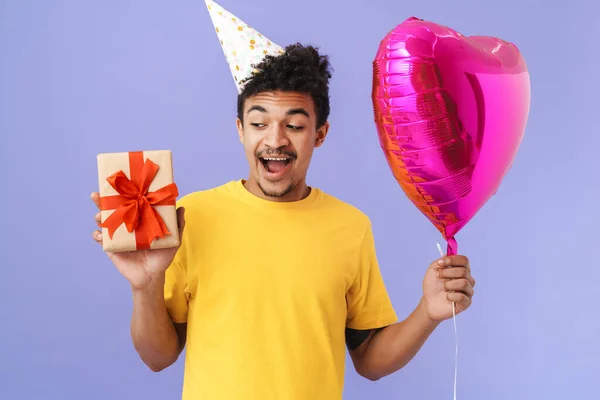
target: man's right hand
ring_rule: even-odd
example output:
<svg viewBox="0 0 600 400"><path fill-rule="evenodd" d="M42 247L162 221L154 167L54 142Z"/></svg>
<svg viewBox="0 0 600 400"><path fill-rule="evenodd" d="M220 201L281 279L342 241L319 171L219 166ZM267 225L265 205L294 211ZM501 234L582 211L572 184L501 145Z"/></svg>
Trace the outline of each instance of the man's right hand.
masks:
<svg viewBox="0 0 600 400"><path fill-rule="evenodd" d="M133 290L142 290L155 278L161 277L171 264L179 248L180 247L161 249L154 249L126 252L106 252L110 259L120 272L130 283ZM178 222L180 243L181 243L184 226L185 226L184 209L181 207L177 209L177 218ZM95 230L92 236L97 243L102 244L102 234L100 230ZM98 192L95 192L90 195L99 210L100 207L99 202L100 198ZM101 224L100 212L95 215L96 224Z"/></svg>

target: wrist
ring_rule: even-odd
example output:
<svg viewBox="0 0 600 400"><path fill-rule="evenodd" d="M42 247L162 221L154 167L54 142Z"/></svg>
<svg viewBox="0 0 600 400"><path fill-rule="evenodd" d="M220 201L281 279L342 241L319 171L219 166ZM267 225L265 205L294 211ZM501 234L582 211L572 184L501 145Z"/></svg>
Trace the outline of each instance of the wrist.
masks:
<svg viewBox="0 0 600 400"><path fill-rule="evenodd" d="M432 317L430 313L428 308L427 301L424 297L422 297L415 311L415 313L424 323L429 325L433 328L437 327L442 321L436 319Z"/></svg>
<svg viewBox="0 0 600 400"><path fill-rule="evenodd" d="M150 274L148 276L147 281L141 284L135 284L131 283L131 289L134 294L144 294L153 293L160 290L160 294L164 292L165 276L165 272L160 272L162 273Z"/></svg>

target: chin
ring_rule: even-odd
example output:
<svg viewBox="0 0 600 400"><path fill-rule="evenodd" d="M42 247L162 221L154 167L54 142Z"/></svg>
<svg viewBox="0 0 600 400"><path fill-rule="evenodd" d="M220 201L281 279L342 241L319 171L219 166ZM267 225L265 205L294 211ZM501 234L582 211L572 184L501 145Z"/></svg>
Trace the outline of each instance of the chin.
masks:
<svg viewBox="0 0 600 400"><path fill-rule="evenodd" d="M276 198L280 198L284 197L295 189L296 185L292 179L285 179L274 182L263 178L258 181L258 185L263 194L268 197Z"/></svg>

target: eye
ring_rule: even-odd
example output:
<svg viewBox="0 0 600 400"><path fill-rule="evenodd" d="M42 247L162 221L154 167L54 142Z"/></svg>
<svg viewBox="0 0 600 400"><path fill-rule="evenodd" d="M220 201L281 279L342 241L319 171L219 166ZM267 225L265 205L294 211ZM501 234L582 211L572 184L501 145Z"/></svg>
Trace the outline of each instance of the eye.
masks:
<svg viewBox="0 0 600 400"><path fill-rule="evenodd" d="M288 128L295 131L299 131L303 129L303 127L301 126L291 125L287 125Z"/></svg>
<svg viewBox="0 0 600 400"><path fill-rule="evenodd" d="M261 128L265 126L265 124L257 123L251 123L250 125L256 128Z"/></svg>

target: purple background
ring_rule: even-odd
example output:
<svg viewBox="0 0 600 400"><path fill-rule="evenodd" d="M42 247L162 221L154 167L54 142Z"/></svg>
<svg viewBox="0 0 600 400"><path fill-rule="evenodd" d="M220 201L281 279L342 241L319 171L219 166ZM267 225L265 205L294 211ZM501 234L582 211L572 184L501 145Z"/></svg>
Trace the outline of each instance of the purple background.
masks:
<svg viewBox="0 0 600 400"><path fill-rule="evenodd" d="M203 1L40 1L0 1L0 158L2 174L2 265L0 281L0 399L179 399L182 381L182 361L158 375L143 367L130 342L131 297L128 285L91 238L95 210L88 194L97 188L96 153L169 148L173 151L176 179L182 193L212 187L246 175L246 161L235 131L235 89ZM600 356L598 200L600 189L598 153L600 125L595 117L598 105L598 11L591 1L506 0L493 2L469 1L331 1L222 0L221 4L280 45L296 41L317 44L331 56L336 71L332 84L332 129L325 146L316 152L308 181L362 209L372 217L383 274L400 317L406 316L418 302L424 269L437 254L438 233L406 199L390 173L377 140L370 101L371 63L380 40L391 28L413 15L450 26L466 34L491 34L517 43L526 57L532 78L532 105L527 132L516 161L497 194L458 236L460 252L469 255L478 284L474 306L459 318L459 399L595 399L600 391ZM432 336L418 355L403 371L376 383L360 379L349 364L344 399L451 399L455 346L451 320L446 322Z"/></svg>

